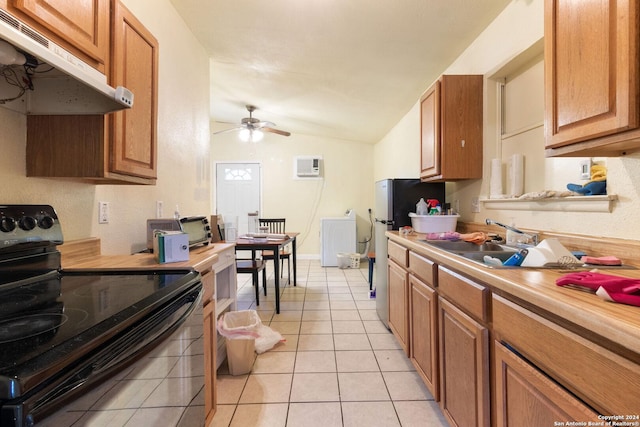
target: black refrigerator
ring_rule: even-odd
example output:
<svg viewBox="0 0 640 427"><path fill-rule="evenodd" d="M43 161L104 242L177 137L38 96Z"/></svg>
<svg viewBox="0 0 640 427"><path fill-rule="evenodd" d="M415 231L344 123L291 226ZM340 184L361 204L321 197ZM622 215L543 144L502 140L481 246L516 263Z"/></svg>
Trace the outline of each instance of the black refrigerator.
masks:
<svg viewBox="0 0 640 427"><path fill-rule="evenodd" d="M416 205L420 199L437 199L444 209L445 203L445 183L424 183L417 179L387 179L375 182L375 252L376 256L375 271L376 304L379 317L388 328L387 260L388 256L386 230L397 230L401 227L412 224L408 213L416 211Z"/></svg>

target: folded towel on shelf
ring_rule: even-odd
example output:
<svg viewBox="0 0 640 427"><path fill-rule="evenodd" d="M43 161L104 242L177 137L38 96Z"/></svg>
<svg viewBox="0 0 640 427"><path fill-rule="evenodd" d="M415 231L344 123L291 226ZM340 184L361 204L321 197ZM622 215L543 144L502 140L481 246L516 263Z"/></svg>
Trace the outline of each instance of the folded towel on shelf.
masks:
<svg viewBox="0 0 640 427"><path fill-rule="evenodd" d="M536 200L549 198L568 197L574 194L570 191L542 190L544 191L532 192L526 193L518 197L518 199L527 200Z"/></svg>

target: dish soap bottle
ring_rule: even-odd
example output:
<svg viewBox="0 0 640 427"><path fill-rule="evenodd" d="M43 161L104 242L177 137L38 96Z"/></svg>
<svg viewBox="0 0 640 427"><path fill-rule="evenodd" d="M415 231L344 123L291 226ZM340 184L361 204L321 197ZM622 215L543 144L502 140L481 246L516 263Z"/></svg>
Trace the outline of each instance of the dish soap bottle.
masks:
<svg viewBox="0 0 640 427"><path fill-rule="evenodd" d="M417 202L416 209L416 214L419 215L428 215L428 211L429 209L428 205L424 200L422 197L418 203Z"/></svg>
<svg viewBox="0 0 640 427"><path fill-rule="evenodd" d="M518 243L518 233L515 232L511 230L507 229L506 232L505 238L507 246L516 246ZM512 217L512 220L510 224L511 227L515 227L515 223Z"/></svg>

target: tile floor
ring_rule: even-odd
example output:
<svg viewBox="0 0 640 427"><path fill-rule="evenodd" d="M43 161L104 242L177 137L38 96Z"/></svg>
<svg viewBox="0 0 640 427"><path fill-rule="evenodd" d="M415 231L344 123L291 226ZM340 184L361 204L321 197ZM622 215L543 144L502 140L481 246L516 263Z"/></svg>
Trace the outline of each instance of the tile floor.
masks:
<svg viewBox="0 0 640 427"><path fill-rule="evenodd" d="M251 373L231 377L225 361L218 371L218 407L213 426L249 427L378 426L447 426L436 403L391 334L377 318L374 301L369 298L366 263L358 269L321 268L318 261L298 260L298 287L287 286L282 291L280 314L275 314L273 294L261 298L257 308L249 275L238 275L238 309L257 309L263 323L282 334L287 341L256 357ZM202 316L197 313L176 333L146 357L37 424L38 427L89 426L168 426L187 427L203 425L204 412L203 383Z"/></svg>

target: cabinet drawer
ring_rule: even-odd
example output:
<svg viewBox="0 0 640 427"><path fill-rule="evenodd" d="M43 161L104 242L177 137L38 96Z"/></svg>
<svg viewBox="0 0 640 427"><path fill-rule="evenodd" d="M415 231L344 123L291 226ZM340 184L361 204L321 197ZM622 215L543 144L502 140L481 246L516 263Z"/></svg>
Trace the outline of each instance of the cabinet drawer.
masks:
<svg viewBox="0 0 640 427"><path fill-rule="evenodd" d="M495 375L495 421L496 427L504 427L521 425L552 426L560 420L565 421L572 420L578 422L590 421L595 422L600 421L597 414L526 361L497 341L494 343Z"/></svg>
<svg viewBox="0 0 640 427"><path fill-rule="evenodd" d="M488 288L449 270L440 266L438 269L438 285L439 293L443 295L477 319L486 322L488 319L488 298L489 292Z"/></svg>
<svg viewBox="0 0 640 427"><path fill-rule="evenodd" d="M409 268L412 273L422 281L428 285L433 288L435 287L435 281L437 269L437 265L432 261L414 252L410 251L409 254Z"/></svg>
<svg viewBox="0 0 640 427"><path fill-rule="evenodd" d="M494 331L497 339L507 343L532 363L600 413L607 414L638 414L637 390L640 389L640 366L560 326L501 297L494 295L492 305Z"/></svg>
<svg viewBox="0 0 640 427"><path fill-rule="evenodd" d="M408 266L408 256L409 250L406 248L389 240L388 243L388 254L389 258L394 260L397 264L405 268L409 267Z"/></svg>
<svg viewBox="0 0 640 427"><path fill-rule="evenodd" d="M231 246L218 253L218 260L213 266L214 271L219 272L223 270L229 266L234 265L235 261L235 246Z"/></svg>

